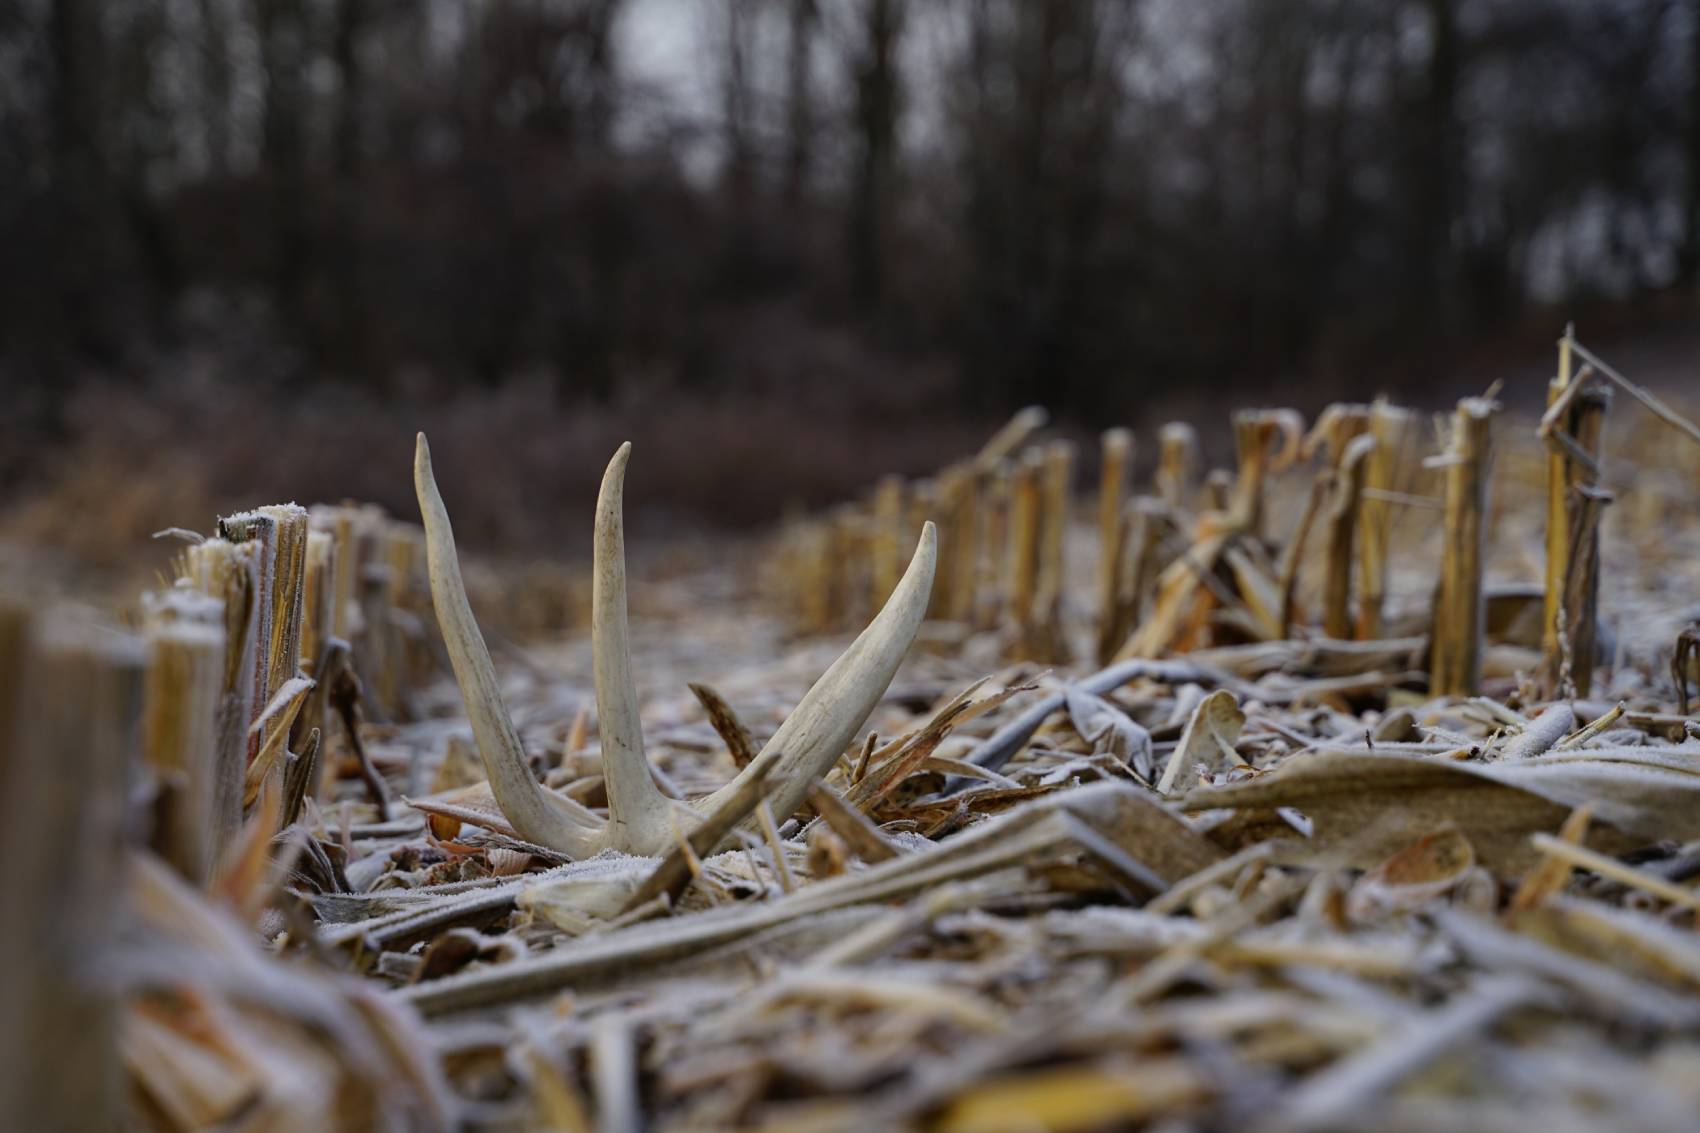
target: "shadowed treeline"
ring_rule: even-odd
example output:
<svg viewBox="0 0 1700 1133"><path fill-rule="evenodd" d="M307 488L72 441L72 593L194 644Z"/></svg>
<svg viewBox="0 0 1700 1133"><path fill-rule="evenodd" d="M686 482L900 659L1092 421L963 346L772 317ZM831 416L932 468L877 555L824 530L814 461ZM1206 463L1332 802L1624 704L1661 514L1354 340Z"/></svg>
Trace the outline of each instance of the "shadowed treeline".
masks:
<svg viewBox="0 0 1700 1133"><path fill-rule="evenodd" d="M1700 3L1695 0L1292 0L703 0L508 0L481 5L375 0L32 0L0 15L0 355L14 421L31 440L65 435L71 391L92 375L149 389L189 371L269 397L337 380L394 403L523 379L562 407L640 397L648 404L744 403L833 412L840 423L912 420L917 412L986 418L1037 400L1067 415L1131 414L1157 396L1294 377L1343 384L1430 369L1444 351L1505 332L1533 313L1549 339L1554 303L1631 301L1700 281ZM21 443L0 473L13 478L32 451Z"/></svg>

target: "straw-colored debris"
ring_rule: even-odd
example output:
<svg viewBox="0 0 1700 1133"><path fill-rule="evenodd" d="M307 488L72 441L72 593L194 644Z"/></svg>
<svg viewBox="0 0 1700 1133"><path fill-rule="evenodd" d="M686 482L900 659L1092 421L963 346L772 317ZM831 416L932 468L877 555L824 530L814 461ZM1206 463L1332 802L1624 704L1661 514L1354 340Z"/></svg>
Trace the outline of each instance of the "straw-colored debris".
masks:
<svg viewBox="0 0 1700 1133"><path fill-rule="evenodd" d="M1542 421L1518 414L1541 399L1496 390L1432 421L1387 403L1334 406L1309 427L1290 409L1243 411L1230 422L1238 467L1198 484L1200 433L1171 424L1150 442L1111 428L1087 477L1033 409L923 485L870 472L868 497L683 570L626 572L623 448L613 456L594 518L595 556L576 633L518 647L479 623L495 605L468 591L437 480L475 473L417 458L423 529L359 506L262 508L221 522L126 630L0 598L0 711L8 864L5 1128L1013 1130L1694 1129L1700 1093L1700 719L1691 716L1700 634L1700 446L1687 419L1566 336ZM1607 413L1605 383L1630 394Z"/></svg>

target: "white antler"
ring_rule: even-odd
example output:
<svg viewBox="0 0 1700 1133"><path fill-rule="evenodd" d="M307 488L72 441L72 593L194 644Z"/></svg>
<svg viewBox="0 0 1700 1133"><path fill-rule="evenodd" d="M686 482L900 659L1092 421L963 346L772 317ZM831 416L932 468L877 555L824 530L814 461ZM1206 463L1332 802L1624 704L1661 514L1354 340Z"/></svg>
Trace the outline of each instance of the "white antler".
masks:
<svg viewBox="0 0 1700 1133"><path fill-rule="evenodd" d="M619 448L606 469L597 504L595 525L592 610L592 647L599 734L607 788L611 844L642 854L660 853L676 840L670 820L671 804L655 785L645 755L637 698L629 658L625 560L623 536L623 481L631 447L628 441Z"/></svg>
<svg viewBox="0 0 1700 1133"><path fill-rule="evenodd" d="M742 779L762 768L774 788L769 800L774 814L783 818L793 813L815 781L827 773L861 727L889 685L913 641L929 604L937 557L935 525L927 521L908 568L879 614L806 694L756 758L739 777L698 804L710 812L737 789Z"/></svg>
<svg viewBox="0 0 1700 1133"><path fill-rule="evenodd" d="M622 444L607 468L597 506L592 628L599 726L609 801L609 821L604 825L591 811L543 789L530 774L516 731L500 697L494 668L467 601L449 520L435 482L425 436L419 434L414 476L426 532L428 563L434 607L497 805L522 837L574 857L587 857L605 848L653 856L674 842L674 806L653 783L645 754L629 656L622 512L624 473L631 446ZM909 566L880 613L813 686L751 764L733 781L692 807L678 807L688 831L760 776L773 786L769 800L775 815L790 816L814 782L827 773L865 722L909 650L928 607L937 559L936 528L928 521Z"/></svg>
<svg viewBox="0 0 1700 1133"><path fill-rule="evenodd" d="M593 855L599 847L594 814L542 789L531 774L515 728L500 697L496 674L486 645L471 611L463 583L450 522L433 475L429 448L423 432L416 439L415 484L426 534L428 570L436 617L462 694L491 789L499 807L521 837L574 857Z"/></svg>

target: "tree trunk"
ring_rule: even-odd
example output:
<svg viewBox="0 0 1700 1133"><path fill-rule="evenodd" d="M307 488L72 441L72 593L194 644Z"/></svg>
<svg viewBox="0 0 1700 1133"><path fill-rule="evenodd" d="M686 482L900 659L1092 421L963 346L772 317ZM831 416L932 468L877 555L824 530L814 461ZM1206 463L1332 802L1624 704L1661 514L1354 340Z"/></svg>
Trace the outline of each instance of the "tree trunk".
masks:
<svg viewBox="0 0 1700 1133"><path fill-rule="evenodd" d="M814 0L790 0L787 91L787 129L784 190L787 203L794 207L804 198L812 165L813 149L812 143L813 113L810 62L816 12Z"/></svg>
<svg viewBox="0 0 1700 1133"><path fill-rule="evenodd" d="M895 169L896 137L901 95L898 52L904 16L903 0L870 0L865 8L864 41L855 68L855 127L858 151L853 183L849 236L854 292L864 308L877 305L884 292L884 228Z"/></svg>
<svg viewBox="0 0 1700 1133"><path fill-rule="evenodd" d="M1685 235L1679 263L1679 282L1692 289L1700 290L1700 0L1690 0L1688 88L1688 105L1685 153L1686 171L1683 212Z"/></svg>
<svg viewBox="0 0 1700 1133"><path fill-rule="evenodd" d="M302 72L306 59L306 24L295 0L264 0L257 6L261 57L266 83L262 126L264 162L270 191L273 234L272 269L275 300L288 318L295 320L302 314L307 260L307 234L303 195L305 169Z"/></svg>
<svg viewBox="0 0 1700 1133"><path fill-rule="evenodd" d="M1452 224L1462 192L1462 124L1455 110L1461 67L1461 47L1454 0L1427 0L1432 38L1422 122L1423 147L1417 156L1421 258L1413 262L1425 265L1428 294L1423 297L1437 330L1448 334L1458 332L1467 307L1466 298L1457 294L1456 256L1452 244Z"/></svg>
<svg viewBox="0 0 1700 1133"><path fill-rule="evenodd" d="M99 135L102 102L101 77L105 71L98 5L82 0L55 0L49 14L48 36L53 60L51 170L55 194L52 213L57 236L54 288L66 332L83 349L103 353L112 347L102 315L102 282L107 276L112 193Z"/></svg>
<svg viewBox="0 0 1700 1133"><path fill-rule="evenodd" d="M208 174L214 180L222 178L229 170L231 142L231 104L233 80L230 52L230 29L224 0L200 0L199 11L202 35L201 111L206 131Z"/></svg>

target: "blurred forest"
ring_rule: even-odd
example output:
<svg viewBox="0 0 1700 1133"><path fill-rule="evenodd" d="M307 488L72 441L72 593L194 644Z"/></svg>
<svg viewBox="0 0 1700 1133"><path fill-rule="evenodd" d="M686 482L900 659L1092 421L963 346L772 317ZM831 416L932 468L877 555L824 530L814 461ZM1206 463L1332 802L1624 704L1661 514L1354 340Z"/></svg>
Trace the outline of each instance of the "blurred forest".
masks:
<svg viewBox="0 0 1700 1133"><path fill-rule="evenodd" d="M1127 419L1176 389L1266 391L1280 379L1368 397L1364 376L1421 378L1450 349L1533 324L1549 343L1565 309L1700 295L1700 0L490 0L14 0L0 9L0 375L6 389L0 477L13 486L51 475L44 458L105 427L134 449L180 441L178 407L235 406L194 426L246 444L265 432L248 407L311 398L347 417L394 405L461 405L489 390L491 430L558 412L593 420L686 407L727 416L678 428L680 446L729 443L740 471L811 443L784 423L825 412L886 431L913 420L982 421L1029 401L1084 420ZM938 435L888 440L885 464L935 463ZM692 507L724 506L728 482L709 476ZM740 516L772 514L777 490ZM538 454L537 478L568 473ZM169 421L126 424L149 406ZM804 497L840 486L790 483Z"/></svg>

